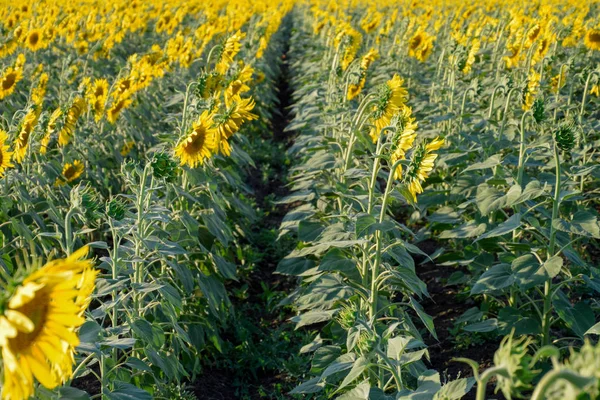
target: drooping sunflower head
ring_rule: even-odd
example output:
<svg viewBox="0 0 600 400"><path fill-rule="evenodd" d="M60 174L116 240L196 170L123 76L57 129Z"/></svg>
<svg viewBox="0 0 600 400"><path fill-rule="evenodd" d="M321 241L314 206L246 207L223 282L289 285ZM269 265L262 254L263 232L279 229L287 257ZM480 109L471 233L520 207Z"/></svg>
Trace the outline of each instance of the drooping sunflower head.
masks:
<svg viewBox="0 0 600 400"><path fill-rule="evenodd" d="M88 260L80 260L88 253L88 248L84 247L67 258L49 262L38 270L29 275L13 289L2 306L0 317L0 345L4 367L4 379L1 397L5 399L28 399L34 394L34 378L46 388L52 389L71 378L75 348L80 343L76 331L84 322L83 313L89 305L94 288L97 271L93 269L93 263Z"/></svg>
<svg viewBox="0 0 600 400"><path fill-rule="evenodd" d="M194 123L191 130L179 143L175 148L175 156L180 159L181 165L187 165L192 168L203 164L206 159L211 157L216 150L217 146L216 139L217 131L213 126L213 115L205 110Z"/></svg>
<svg viewBox="0 0 600 400"><path fill-rule="evenodd" d="M413 153L410 164L404 178L404 182L413 201L417 201L417 195L423 192L422 182L423 182L429 177L429 173L433 170L435 160L437 159L438 155L432 152L439 150L445 143L444 139L440 138L436 138L427 144L419 146Z"/></svg>
<svg viewBox="0 0 600 400"><path fill-rule="evenodd" d="M78 178L83 174L84 170L84 164L78 160L74 160L73 163L65 163L63 167L62 174L64 181L68 182L72 182Z"/></svg>
<svg viewBox="0 0 600 400"><path fill-rule="evenodd" d="M0 177L4 176L6 169L13 167L11 160L13 152L9 151L9 146L7 143L8 139L8 135L6 131L0 129Z"/></svg>
<svg viewBox="0 0 600 400"><path fill-rule="evenodd" d="M600 29L591 29L586 32L585 38L584 36L584 43L589 49L593 50L600 51Z"/></svg>

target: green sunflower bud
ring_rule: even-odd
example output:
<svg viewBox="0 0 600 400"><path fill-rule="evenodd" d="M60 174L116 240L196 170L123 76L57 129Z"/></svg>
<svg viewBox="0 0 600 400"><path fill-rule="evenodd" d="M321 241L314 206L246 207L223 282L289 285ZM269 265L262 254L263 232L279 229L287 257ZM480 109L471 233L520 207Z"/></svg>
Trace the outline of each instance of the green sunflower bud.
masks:
<svg viewBox="0 0 600 400"><path fill-rule="evenodd" d="M177 164L168 154L164 153L159 153L154 155L152 162L153 173L154 177L159 178L164 178L168 182L172 182L177 174Z"/></svg>
<svg viewBox="0 0 600 400"><path fill-rule="evenodd" d="M574 148L575 142L575 128L573 122L568 120L565 120L555 128L554 133L554 138L558 147L562 150L568 151Z"/></svg>
<svg viewBox="0 0 600 400"><path fill-rule="evenodd" d="M537 124L538 123L539 124L545 120L545 104L543 99L541 98L536 98L533 104L532 110L533 116Z"/></svg>
<svg viewBox="0 0 600 400"><path fill-rule="evenodd" d="M528 352L528 348L532 341L530 338L522 337L516 340L512 334L503 339L499 347L494 356L494 364L498 367L504 367L508 372L508 377L497 375L498 380L496 385L497 389L500 389L506 398L524 398L524 393L532 389L531 383L538 373L530 368L530 364L532 357Z"/></svg>
<svg viewBox="0 0 600 400"><path fill-rule="evenodd" d="M124 218L126 209L126 204L122 201L116 198L112 198L109 202L107 202L106 208L106 212L108 216L116 220L121 220Z"/></svg>

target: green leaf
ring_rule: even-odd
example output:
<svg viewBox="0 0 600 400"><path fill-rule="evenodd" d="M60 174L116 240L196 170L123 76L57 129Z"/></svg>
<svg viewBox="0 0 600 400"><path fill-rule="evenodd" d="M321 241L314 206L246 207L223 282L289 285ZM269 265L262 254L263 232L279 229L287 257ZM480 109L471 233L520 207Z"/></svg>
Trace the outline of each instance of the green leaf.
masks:
<svg viewBox="0 0 600 400"><path fill-rule="evenodd" d="M321 223L304 220L299 222L298 229L298 240L305 242L312 242L316 240L323 231L324 227Z"/></svg>
<svg viewBox="0 0 600 400"><path fill-rule="evenodd" d="M435 394L434 400L458 400L463 398L466 394L470 392L476 382L475 378L461 378L447 383Z"/></svg>
<svg viewBox="0 0 600 400"><path fill-rule="evenodd" d="M568 221L558 218L552 221L552 224L555 229L565 232L588 237L600 238L600 227L597 220L597 217L591 213L586 211L579 211L574 214L572 221Z"/></svg>
<svg viewBox="0 0 600 400"><path fill-rule="evenodd" d="M587 303L579 302L573 306L565 295L561 293L561 295L554 298L553 304L559 316L573 332L582 338L586 333L595 323L595 316L593 311Z"/></svg>
<svg viewBox="0 0 600 400"><path fill-rule="evenodd" d="M553 278L559 274L562 268L563 264L563 259L559 256L553 256L544 263L543 266L549 278Z"/></svg>
<svg viewBox="0 0 600 400"><path fill-rule="evenodd" d="M356 267L356 262L348 257L341 249L337 248L333 248L326 253L321 262L318 268L319 271L334 271L349 272L353 271Z"/></svg>
<svg viewBox="0 0 600 400"><path fill-rule="evenodd" d="M59 398L62 400L89 400L90 398L89 394L79 389L72 387L62 387L58 390Z"/></svg>
<svg viewBox="0 0 600 400"><path fill-rule="evenodd" d="M480 294L502 289L511 286L515 280L510 264L501 263L493 266L482 274L471 290L471 294Z"/></svg>
<svg viewBox="0 0 600 400"><path fill-rule="evenodd" d="M289 256L282 259L277 266L276 273L286 275L291 275L298 276L315 267L315 262L306 258L302 257L291 257Z"/></svg>
<svg viewBox="0 0 600 400"><path fill-rule="evenodd" d="M320 382L320 377L317 377L305 382L301 384L289 392L289 394L306 394L315 393L319 392L325 388L325 382Z"/></svg>
<svg viewBox="0 0 600 400"><path fill-rule="evenodd" d="M525 311L510 307L503 307L498 313L498 326L501 335L508 335L514 329L515 331L515 335L535 335L541 333L541 327L539 319L537 316L528 315Z"/></svg>
<svg viewBox="0 0 600 400"><path fill-rule="evenodd" d="M146 391L135 386L131 384L119 381L114 381L112 384L114 388L112 391L107 391L103 392L106 397L110 400L152 400L152 396Z"/></svg>
<svg viewBox="0 0 600 400"><path fill-rule="evenodd" d="M467 238L479 236L483 234L486 230L486 223L477 224L473 220L454 229L442 232L439 237L443 239L458 238Z"/></svg>
<svg viewBox="0 0 600 400"><path fill-rule="evenodd" d="M600 322L598 322L590 328L585 332L585 335L591 334L600 335Z"/></svg>
<svg viewBox="0 0 600 400"><path fill-rule="evenodd" d="M482 215L487 215L494 211L496 211L506 206L506 202L507 200L504 193L497 189L493 187L486 184L481 184L477 189L476 199L476 203Z"/></svg>
<svg viewBox="0 0 600 400"><path fill-rule="evenodd" d="M519 287L525 290L544 283L549 277L544 266L540 264L537 258L531 254L526 254L513 260L512 265L512 270L514 273L516 282Z"/></svg>
<svg viewBox="0 0 600 400"><path fill-rule="evenodd" d="M336 400L370 400L370 390L371 388L368 380L366 380L348 392L336 398Z"/></svg>
<svg viewBox="0 0 600 400"><path fill-rule="evenodd" d="M470 171L477 170L493 168L494 167L501 164L501 154L496 154L491 156L484 161L482 162L472 163L469 167L465 168L462 172L463 173Z"/></svg>
<svg viewBox="0 0 600 400"><path fill-rule="evenodd" d="M321 311L311 311L291 318L290 320L296 323L295 330L301 327L323 322L331 320L333 316L337 311L337 309L333 310Z"/></svg>
<svg viewBox="0 0 600 400"><path fill-rule="evenodd" d="M498 328L498 319L492 318L483 321L465 326L463 330L470 332L492 332Z"/></svg>
<svg viewBox="0 0 600 400"><path fill-rule="evenodd" d="M325 369L321 375L322 380L330 376L347 370L352 368L355 360L355 353L347 353L340 356Z"/></svg>
<svg viewBox="0 0 600 400"><path fill-rule="evenodd" d="M410 303L412 307L415 311L428 330L436 340L438 340L433 321L433 318L426 313L421 305L416 301L415 301L413 297L410 297Z"/></svg>
<svg viewBox="0 0 600 400"><path fill-rule="evenodd" d="M495 237L504 235L513 231L521 226L521 213L516 213L507 220L499 225L495 228L489 231L478 237L475 241L476 242L483 239Z"/></svg>
<svg viewBox="0 0 600 400"><path fill-rule="evenodd" d="M369 364L369 363L364 356L360 356L356 361L355 360L349 373L344 379L340 385L337 390L338 391L350 384L362 374ZM368 389L367 392L368 395Z"/></svg>

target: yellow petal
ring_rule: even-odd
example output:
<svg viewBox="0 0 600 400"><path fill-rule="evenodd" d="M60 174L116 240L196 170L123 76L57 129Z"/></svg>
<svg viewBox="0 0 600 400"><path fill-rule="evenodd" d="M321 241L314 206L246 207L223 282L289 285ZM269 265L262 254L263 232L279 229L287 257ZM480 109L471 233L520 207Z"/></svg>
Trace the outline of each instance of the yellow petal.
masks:
<svg viewBox="0 0 600 400"><path fill-rule="evenodd" d="M34 323L25 315L18 311L9 309L5 311L5 315L8 321L16 328L20 331L26 333L30 333L34 331L35 327Z"/></svg>

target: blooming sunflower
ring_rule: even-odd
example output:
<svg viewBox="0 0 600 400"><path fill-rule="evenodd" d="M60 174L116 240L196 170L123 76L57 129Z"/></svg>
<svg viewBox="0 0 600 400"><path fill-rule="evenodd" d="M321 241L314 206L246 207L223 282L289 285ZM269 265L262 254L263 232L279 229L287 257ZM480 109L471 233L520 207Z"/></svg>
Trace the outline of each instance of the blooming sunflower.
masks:
<svg viewBox="0 0 600 400"><path fill-rule="evenodd" d="M233 63L233 59L239 52L241 48L241 41L247 34L238 31L231 36L227 38L227 39L222 47L221 53L219 59L215 68L218 73L223 74L228 70L229 66Z"/></svg>
<svg viewBox="0 0 600 400"><path fill-rule="evenodd" d="M409 56L417 59L418 61L423 62L428 58L431 53L433 49L433 44L435 37L431 35L424 31L419 31L409 40L409 44L408 48L409 52Z"/></svg>
<svg viewBox="0 0 600 400"><path fill-rule="evenodd" d="M408 191L412 196L414 201L416 202L416 196L424 191L421 183L427 179L434 165L434 163L438 155L432 152L439 149L444 145L444 139L437 138L419 149L414 153L408 170L405 179Z"/></svg>
<svg viewBox="0 0 600 400"><path fill-rule="evenodd" d="M213 116L206 109L193 124L191 131L185 138L183 138L175 148L175 156L179 158L182 165L187 165L194 168L198 165L202 165L205 159L210 158L216 149L216 141L217 129L213 127Z"/></svg>
<svg viewBox="0 0 600 400"><path fill-rule="evenodd" d="M16 69L10 66L4 73L0 79L0 100L12 94L15 88L17 83L22 79L22 73L21 69Z"/></svg>
<svg viewBox="0 0 600 400"><path fill-rule="evenodd" d="M66 146L70 141L74 133L75 127L78 119L85 111L87 104L83 97L77 97L73 102L71 106L68 110L66 115L65 122L59 134L58 138L58 142L60 146Z"/></svg>
<svg viewBox="0 0 600 400"><path fill-rule="evenodd" d="M527 84L524 88L522 94L522 109L525 111L530 110L533 105L534 101L539 89L540 83L540 74L533 70L531 70L527 80Z"/></svg>
<svg viewBox="0 0 600 400"><path fill-rule="evenodd" d="M252 75L254 70L250 65L245 65L231 81L228 86L225 92L226 99L228 102L235 97L250 90L250 88L247 84L252 80Z"/></svg>
<svg viewBox="0 0 600 400"><path fill-rule="evenodd" d="M33 89L31 97L34 104L41 106L43 102L46 91L48 81L49 77L47 73L41 73L37 86Z"/></svg>
<svg viewBox="0 0 600 400"><path fill-rule="evenodd" d="M65 163L62 172L62 176L57 178L55 182L55 186L62 186L75 180L79 178L83 174L84 170L84 165L80 160L76 160L72 163Z"/></svg>
<svg viewBox="0 0 600 400"><path fill-rule="evenodd" d="M115 123L122 110L123 110L130 106L132 102L131 96L131 92L127 91L121 95L117 98L113 100L112 106L107 110L107 119L111 124Z"/></svg>
<svg viewBox="0 0 600 400"><path fill-rule="evenodd" d="M30 30L25 37L24 42L25 40L25 46L32 51L36 51L44 47L43 37L43 33L39 28L35 28Z"/></svg>
<svg viewBox="0 0 600 400"><path fill-rule="evenodd" d="M228 156L230 155L231 151L228 140L233 134L237 132L245 121L254 120L258 118L258 116L252 113L255 103L252 97L246 99L242 99L238 96L235 96L226 103L227 109L216 121L217 135L216 142L220 152Z"/></svg>
<svg viewBox="0 0 600 400"><path fill-rule="evenodd" d="M8 135L4 130L0 130L0 177L4 176L6 169L13 167L11 160L13 153L9 151L9 147L6 143L8 139Z"/></svg>
<svg viewBox="0 0 600 400"><path fill-rule="evenodd" d="M600 30L598 29L591 29L586 32L584 39L584 42L585 46L592 50L600 51Z"/></svg>
<svg viewBox="0 0 600 400"><path fill-rule="evenodd" d="M418 127L418 123L415 122L415 118L412 115L412 111L410 107L405 106L399 117L399 131L396 135L390 157L391 164L393 164L400 160L404 160L406 158L406 154L412 147L417 135L416 131ZM400 180L402 176L402 165L398 165L394 173L394 179Z"/></svg>
<svg viewBox="0 0 600 400"><path fill-rule="evenodd" d="M87 95L87 100L91 107L94 112L95 117L95 121L98 122L102 117L105 109L105 105L108 95L108 81L105 79L96 79L89 89Z"/></svg>
<svg viewBox="0 0 600 400"><path fill-rule="evenodd" d="M37 124L40 111L40 109L32 108L27 112L21 123L21 126L19 134L15 142L15 154L14 158L20 164L26 156L29 145L29 139L34 129Z"/></svg>
<svg viewBox="0 0 600 400"><path fill-rule="evenodd" d="M49 118L46 130L46 133L39 143L41 143L40 152L42 155L46 154L49 144L50 140L52 136L56 130L58 119L64 114L59 106L54 111Z"/></svg>
<svg viewBox="0 0 600 400"><path fill-rule="evenodd" d="M47 388L52 389L71 378L74 359L75 347L80 343L75 330L84 323L83 313L90 303L97 273L90 260L80 260L88 253L88 247L83 247L67 258L49 262L41 268L31 274L18 285L2 309L0 316L0 345L4 367L4 380L1 395L2 399L28 399L34 394L34 378Z"/></svg>
<svg viewBox="0 0 600 400"><path fill-rule="evenodd" d="M404 81L396 73L393 78L380 87L379 92L379 96L377 104L374 106L371 121L374 125L369 133L373 141L376 142L382 129L389 126L392 117L402 110L406 101L408 94L405 88L402 87Z"/></svg>

